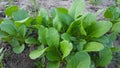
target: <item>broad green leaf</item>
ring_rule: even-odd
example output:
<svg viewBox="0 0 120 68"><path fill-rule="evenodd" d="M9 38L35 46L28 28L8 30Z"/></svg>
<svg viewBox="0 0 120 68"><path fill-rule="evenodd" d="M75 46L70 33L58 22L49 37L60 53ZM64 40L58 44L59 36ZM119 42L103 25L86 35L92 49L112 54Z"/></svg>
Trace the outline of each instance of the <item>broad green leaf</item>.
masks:
<svg viewBox="0 0 120 68"><path fill-rule="evenodd" d="M59 32L61 30L62 26L62 24L57 15L53 20L53 27L55 27Z"/></svg>
<svg viewBox="0 0 120 68"><path fill-rule="evenodd" d="M71 6L69 10L69 14L74 18L76 18L81 15L83 15L83 11L85 7L85 1L83 0L75 0Z"/></svg>
<svg viewBox="0 0 120 68"><path fill-rule="evenodd" d="M23 43L21 46L17 46L13 48L13 51L17 54L19 54L23 52L25 48L25 45Z"/></svg>
<svg viewBox="0 0 120 68"><path fill-rule="evenodd" d="M105 50L100 51L99 56L100 57L97 61L97 64L95 65L100 66L107 66L109 63L110 65L110 63L112 59L112 54L111 49L106 47L106 48L103 49Z"/></svg>
<svg viewBox="0 0 120 68"><path fill-rule="evenodd" d="M40 47L39 45L37 49L40 50L44 49L45 47L45 45L41 44ZM47 47L47 49L48 49L48 48ZM47 50L46 49L46 51L47 51Z"/></svg>
<svg viewBox="0 0 120 68"><path fill-rule="evenodd" d="M90 68L90 66L91 62L90 57L87 52L78 52L67 61L67 65L66 68Z"/></svg>
<svg viewBox="0 0 120 68"><path fill-rule="evenodd" d="M5 32L11 35L16 35L17 32L15 26L13 24L9 23L4 23L0 24L0 29Z"/></svg>
<svg viewBox="0 0 120 68"><path fill-rule="evenodd" d="M10 44L13 48L19 46L20 46L20 44L18 40L19 39L14 38L9 42Z"/></svg>
<svg viewBox="0 0 120 68"><path fill-rule="evenodd" d="M95 39L97 41L101 43L105 44L109 43L109 38L106 36L102 36L102 37Z"/></svg>
<svg viewBox="0 0 120 68"><path fill-rule="evenodd" d="M105 17L108 18L113 19L113 20L118 18L120 13L120 11L118 7L114 6L111 6L107 8L104 14Z"/></svg>
<svg viewBox="0 0 120 68"><path fill-rule="evenodd" d="M84 47L84 45L88 42L84 39L80 39L79 42L79 44L77 46L78 51L82 51Z"/></svg>
<svg viewBox="0 0 120 68"><path fill-rule="evenodd" d="M68 14L68 10L64 8L60 8L60 7L56 9L56 16L58 16L59 21L63 24L67 25L71 25L70 24L74 19Z"/></svg>
<svg viewBox="0 0 120 68"><path fill-rule="evenodd" d="M60 37L56 29L52 27L50 28L49 28L46 34L46 39L48 46L53 46L58 47L59 43L60 38L59 40Z"/></svg>
<svg viewBox="0 0 120 68"><path fill-rule="evenodd" d="M25 43L30 44L36 44L37 42L37 40L36 39L32 37L27 37L29 38L25 39Z"/></svg>
<svg viewBox="0 0 120 68"><path fill-rule="evenodd" d="M14 38L9 42L12 47L14 52L17 54L19 54L23 52L25 48L25 45L23 43L21 46L18 40L19 39Z"/></svg>
<svg viewBox="0 0 120 68"><path fill-rule="evenodd" d="M114 9L114 7L113 7L108 7L105 12L104 15L106 18L112 18L113 16L112 10L113 11L116 11L112 9Z"/></svg>
<svg viewBox="0 0 120 68"><path fill-rule="evenodd" d="M67 33L63 33L61 36L62 39L65 40L70 41L71 40L71 36Z"/></svg>
<svg viewBox="0 0 120 68"><path fill-rule="evenodd" d="M96 22L96 16L94 14L88 13L88 14L84 16L83 21L84 23L83 24L84 28L86 28L91 25L93 25L91 24Z"/></svg>
<svg viewBox="0 0 120 68"><path fill-rule="evenodd" d="M46 40L46 33L48 29L41 25L38 29L38 39L42 44L46 44L47 43Z"/></svg>
<svg viewBox="0 0 120 68"><path fill-rule="evenodd" d="M36 24L36 25L40 25L42 22L42 17L41 16L37 16L35 20Z"/></svg>
<svg viewBox="0 0 120 68"><path fill-rule="evenodd" d="M116 40L117 38L118 33L112 32L112 33L108 35L108 37L112 42Z"/></svg>
<svg viewBox="0 0 120 68"><path fill-rule="evenodd" d="M52 17L53 19L56 15L56 9L55 8L51 8L50 10L50 14Z"/></svg>
<svg viewBox="0 0 120 68"><path fill-rule="evenodd" d="M18 6L14 5L15 6L10 6L5 9L5 14L8 16L12 16L12 13L18 10Z"/></svg>
<svg viewBox="0 0 120 68"><path fill-rule="evenodd" d="M112 31L115 32L120 33L120 22L113 24Z"/></svg>
<svg viewBox="0 0 120 68"><path fill-rule="evenodd" d="M25 25L21 25L18 29L18 32L19 36L24 37L25 37L27 29Z"/></svg>
<svg viewBox="0 0 120 68"><path fill-rule="evenodd" d="M114 45L114 43L117 38L118 33L112 32L112 33L107 35L108 39L109 39L109 43L106 44L107 47L113 47Z"/></svg>
<svg viewBox="0 0 120 68"><path fill-rule="evenodd" d="M2 31L0 31L0 38L4 38L8 36L8 34Z"/></svg>
<svg viewBox="0 0 120 68"><path fill-rule="evenodd" d="M28 15L27 11L26 11L22 9L19 10L14 12L13 13L12 15L14 20L17 21L27 20L28 19Z"/></svg>
<svg viewBox="0 0 120 68"><path fill-rule="evenodd" d="M85 51L89 52L94 51L100 51L104 49L104 48L103 44L102 44L98 42L90 42L86 44L84 50Z"/></svg>
<svg viewBox="0 0 120 68"><path fill-rule="evenodd" d="M87 34L83 26L82 18L81 18L77 20L72 22L67 30L67 33L72 35L75 36L83 35L87 35Z"/></svg>
<svg viewBox="0 0 120 68"><path fill-rule="evenodd" d="M62 59L63 59L69 55L73 48L72 42L71 44L69 41L63 40L64 41L60 42L60 50L61 50L63 54Z"/></svg>
<svg viewBox="0 0 120 68"><path fill-rule="evenodd" d="M88 33L91 37L95 37L98 38L105 34L105 33L109 31L112 26L112 23L108 21L100 21L96 23L91 25L88 29L87 27L88 31Z"/></svg>
<svg viewBox="0 0 120 68"><path fill-rule="evenodd" d="M59 61L53 62L51 62L49 61L46 67L47 68L60 68L60 62Z"/></svg>
<svg viewBox="0 0 120 68"><path fill-rule="evenodd" d="M60 61L60 57L61 59L60 54L60 53L56 47L49 47L47 51L47 52L46 56L49 61Z"/></svg>
<svg viewBox="0 0 120 68"><path fill-rule="evenodd" d="M48 48L45 48L41 50L35 50L30 52L29 57L32 59L36 59L40 57L46 50Z"/></svg>
<svg viewBox="0 0 120 68"><path fill-rule="evenodd" d="M80 33L80 20L76 20L78 21L74 21L72 22L67 30L67 33L73 35L79 35Z"/></svg>
<svg viewBox="0 0 120 68"><path fill-rule="evenodd" d="M45 9L41 7L39 11L39 14L38 15L46 19L48 18L48 14L46 10Z"/></svg>
<svg viewBox="0 0 120 68"><path fill-rule="evenodd" d="M39 14L37 15L42 17L42 25L47 26L48 26L48 27L52 25L52 22L48 14L47 10L45 10L45 9L41 7L38 13Z"/></svg>

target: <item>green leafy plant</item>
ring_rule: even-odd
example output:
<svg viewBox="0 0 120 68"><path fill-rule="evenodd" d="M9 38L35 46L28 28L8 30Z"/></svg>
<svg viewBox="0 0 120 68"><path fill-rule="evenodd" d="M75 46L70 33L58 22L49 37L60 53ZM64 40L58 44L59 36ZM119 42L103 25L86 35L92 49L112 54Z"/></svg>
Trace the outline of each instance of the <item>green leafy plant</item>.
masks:
<svg viewBox="0 0 120 68"><path fill-rule="evenodd" d="M84 14L83 11L85 7L85 1L83 0L75 0L72 5L70 9L68 10L65 8L60 8L62 7L56 8L52 8L50 11L50 17L47 12L44 8L40 8L39 12L38 12L37 16L33 17L30 16L26 10L22 9L20 9L16 6L11 6L9 7L5 10L6 18L1 21L0 26L0 38L10 44L13 49L14 52L18 54L22 53L25 49L32 46L36 46L38 48L31 51L30 52L29 56L30 58L35 60L39 58L41 59L39 63L42 65L38 67L43 68L58 68L62 67L71 68L93 68L104 67L108 65L111 61L112 57L112 52L115 52L112 50L118 50L119 48L118 49L114 48L113 42L115 41L116 37L120 31L117 29L119 29L118 22L117 24L113 23L113 19L117 17L113 17L114 12L108 11L105 12L105 17L109 18L112 20L108 21L103 20L99 21L96 20L96 15L91 13ZM116 10L113 11L117 12ZM15 8L17 9L12 9ZM112 14L107 14L110 13Z"/></svg>

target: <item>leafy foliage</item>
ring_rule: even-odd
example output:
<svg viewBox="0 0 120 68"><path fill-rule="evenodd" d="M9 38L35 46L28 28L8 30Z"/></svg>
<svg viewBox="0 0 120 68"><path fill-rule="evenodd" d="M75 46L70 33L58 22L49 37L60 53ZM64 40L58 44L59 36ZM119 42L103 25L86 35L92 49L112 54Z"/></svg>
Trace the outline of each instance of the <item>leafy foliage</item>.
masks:
<svg viewBox="0 0 120 68"><path fill-rule="evenodd" d="M115 41L116 37L120 32L119 28L120 22L120 17L119 19L120 12L118 8L114 6L108 7L105 12L104 14L105 18L109 18L109 20L108 21L102 20L96 20L97 15L91 13L83 14L83 11L85 7L85 1L83 0L75 0L69 10L68 9L59 7L60 8L52 8L50 12L50 17L47 12L44 8L40 8L40 9L37 16L37 13L35 17L33 17L29 16L28 12L24 9L20 9L16 6L12 6L8 7L5 11L5 13L7 17L5 19L1 20L0 27L0 38L5 41L11 45L13 51L17 54L19 54L23 52L26 48L30 47L35 46L35 49L31 51L30 49L30 53L29 56L30 58L35 60L40 58L43 66L39 66L39 67L48 68L59 68L63 66L63 67L70 68L89 68L92 66L96 67L102 66L102 67L106 66L111 62L112 58L112 52L120 51L119 50L119 48L114 47L113 42ZM44 63L45 64L47 65L45 67Z"/></svg>

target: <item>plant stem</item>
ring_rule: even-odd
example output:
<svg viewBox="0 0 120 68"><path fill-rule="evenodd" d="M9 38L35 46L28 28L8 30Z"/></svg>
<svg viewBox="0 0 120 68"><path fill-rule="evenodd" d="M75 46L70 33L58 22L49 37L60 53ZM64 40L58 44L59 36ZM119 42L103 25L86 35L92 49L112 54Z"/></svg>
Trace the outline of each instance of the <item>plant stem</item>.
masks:
<svg viewBox="0 0 120 68"><path fill-rule="evenodd" d="M34 0L34 6L35 16L37 16L37 5L36 4L37 0Z"/></svg>

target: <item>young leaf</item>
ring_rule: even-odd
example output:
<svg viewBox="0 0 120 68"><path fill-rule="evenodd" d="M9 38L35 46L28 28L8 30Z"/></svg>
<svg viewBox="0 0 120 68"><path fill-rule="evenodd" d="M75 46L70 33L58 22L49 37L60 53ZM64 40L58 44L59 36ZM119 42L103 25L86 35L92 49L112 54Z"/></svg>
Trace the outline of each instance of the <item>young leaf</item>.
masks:
<svg viewBox="0 0 120 68"><path fill-rule="evenodd" d="M60 38L58 33L56 29L52 27L50 28L49 28L46 34L46 39L48 46L53 46L58 47L59 43L59 38Z"/></svg>
<svg viewBox="0 0 120 68"><path fill-rule="evenodd" d="M98 38L105 34L105 33L109 31L112 26L112 23L107 21L100 21L94 24L90 27L88 29L89 31L88 32L91 37L95 37Z"/></svg>
<svg viewBox="0 0 120 68"><path fill-rule="evenodd" d="M19 54L23 52L25 48L25 45L23 43L21 46L17 46L13 48L13 51L17 54Z"/></svg>
<svg viewBox="0 0 120 68"><path fill-rule="evenodd" d="M16 21L19 21L28 19L28 15L27 11L26 11L22 9L19 10L14 12L13 11L12 17L13 15L13 19Z"/></svg>
<svg viewBox="0 0 120 68"><path fill-rule="evenodd" d="M108 35L108 37L112 42L116 40L117 38L118 33L112 32L112 33Z"/></svg>
<svg viewBox="0 0 120 68"><path fill-rule="evenodd" d="M72 35L76 35L74 36L78 35L77 36L80 35L80 20L77 20L72 22L67 30L67 33Z"/></svg>
<svg viewBox="0 0 120 68"><path fill-rule="evenodd" d="M80 18L72 22L67 30L67 33L72 35L75 36L83 35L87 35L87 34L83 26L82 18Z"/></svg>
<svg viewBox="0 0 120 68"><path fill-rule="evenodd" d="M112 31L115 32L120 33L120 22L116 23L115 23L112 28Z"/></svg>
<svg viewBox="0 0 120 68"><path fill-rule="evenodd" d="M47 48L40 50L35 50L30 52L29 57L32 59L36 59L40 57L46 50Z"/></svg>
<svg viewBox="0 0 120 68"><path fill-rule="evenodd" d="M100 66L106 66L111 62L112 58L112 54L111 49L106 47L107 48L103 48L105 49L99 52L101 53L99 53L100 57L97 61L97 64L95 65Z"/></svg>
<svg viewBox="0 0 120 68"><path fill-rule="evenodd" d="M25 37L27 29L25 25L21 25L18 29L18 33L21 37Z"/></svg>
<svg viewBox="0 0 120 68"><path fill-rule="evenodd" d="M73 47L72 43L69 42L65 40L64 39L61 43L60 41L60 50L61 50L63 54L62 59L63 59L70 54L71 50L72 52Z"/></svg>
<svg viewBox="0 0 120 68"><path fill-rule="evenodd" d="M62 26L62 24L57 15L53 20L53 27L55 27L59 32L61 30Z"/></svg>
<svg viewBox="0 0 120 68"><path fill-rule="evenodd" d="M95 39L97 41L104 44L108 44L110 42L108 37L106 36L102 36L102 37Z"/></svg>
<svg viewBox="0 0 120 68"><path fill-rule="evenodd" d="M58 16L58 18L62 24L68 25L72 24L71 23L74 19L68 14L68 10L64 8L57 8L56 11L56 16Z"/></svg>
<svg viewBox="0 0 120 68"><path fill-rule="evenodd" d="M52 17L52 18L56 17L56 8L51 8L50 10L50 14Z"/></svg>
<svg viewBox="0 0 120 68"><path fill-rule="evenodd" d="M37 16L35 20L36 24L36 25L40 25L42 22L42 17L41 16Z"/></svg>
<svg viewBox="0 0 120 68"><path fill-rule="evenodd" d="M49 47L47 52L46 56L49 61L59 61L60 59L59 51L58 50L56 47Z"/></svg>
<svg viewBox="0 0 120 68"><path fill-rule="evenodd" d="M2 31L0 31L0 38L4 38L8 36L8 34Z"/></svg>
<svg viewBox="0 0 120 68"><path fill-rule="evenodd" d="M14 38L9 42L10 44L13 48L19 46L20 46L20 44L18 40L19 39Z"/></svg>
<svg viewBox="0 0 120 68"><path fill-rule="evenodd" d="M75 0L69 10L69 14L73 17L76 18L81 15L83 15L83 11L85 7L85 1L83 0Z"/></svg>
<svg viewBox="0 0 120 68"><path fill-rule="evenodd" d="M12 16L12 13L18 10L18 6L14 5L14 6L7 7L5 10L5 14L8 16Z"/></svg>
<svg viewBox="0 0 120 68"><path fill-rule="evenodd" d="M70 41L71 40L71 36L67 33L63 33L61 36L62 39L65 40Z"/></svg>
<svg viewBox="0 0 120 68"><path fill-rule="evenodd" d="M84 45L88 42L84 39L80 39L79 42L79 44L77 46L78 51L82 51L84 47Z"/></svg>
<svg viewBox="0 0 120 68"><path fill-rule="evenodd" d="M46 33L48 29L41 25L38 29L38 40L43 44L47 44L46 39Z"/></svg>
<svg viewBox="0 0 120 68"><path fill-rule="evenodd" d="M115 9L112 7L108 7L105 12L104 15L106 18L112 18L113 16L113 15L112 11L116 11L112 9Z"/></svg>
<svg viewBox="0 0 120 68"><path fill-rule="evenodd" d="M47 68L60 68L60 62L59 61L53 62L51 62L49 61L46 67Z"/></svg>
<svg viewBox="0 0 120 68"><path fill-rule="evenodd" d="M92 23L96 23L96 16L94 14L88 13L83 19L83 23L84 21L83 26L85 28L86 28L92 25Z"/></svg>
<svg viewBox="0 0 120 68"><path fill-rule="evenodd" d="M16 35L17 32L15 26L13 24L9 23L4 23L0 24L0 29L5 32L11 35Z"/></svg>
<svg viewBox="0 0 120 68"><path fill-rule="evenodd" d="M116 6L111 6L107 8L104 14L104 17L109 18L114 20L115 19L119 18L120 11L119 10Z"/></svg>
<svg viewBox="0 0 120 68"><path fill-rule="evenodd" d="M46 10L45 9L41 7L39 11L39 14L38 15L46 19L48 18L48 14Z"/></svg>
<svg viewBox="0 0 120 68"><path fill-rule="evenodd" d="M19 39L14 38L9 42L12 47L13 47L13 51L17 54L19 54L23 52L25 48L25 45L23 43L21 46L18 40Z"/></svg>
<svg viewBox="0 0 120 68"><path fill-rule="evenodd" d="M91 62L90 57L87 52L78 52L67 61L67 65L66 68L90 68L90 66Z"/></svg>
<svg viewBox="0 0 120 68"><path fill-rule="evenodd" d="M29 38L25 39L25 43L30 44L36 44L37 42L37 40L36 39L32 37L27 37Z"/></svg>
<svg viewBox="0 0 120 68"><path fill-rule="evenodd" d="M84 50L85 51L89 52L94 51L100 51L104 49L104 48L103 44L96 42L90 42L86 44Z"/></svg>

